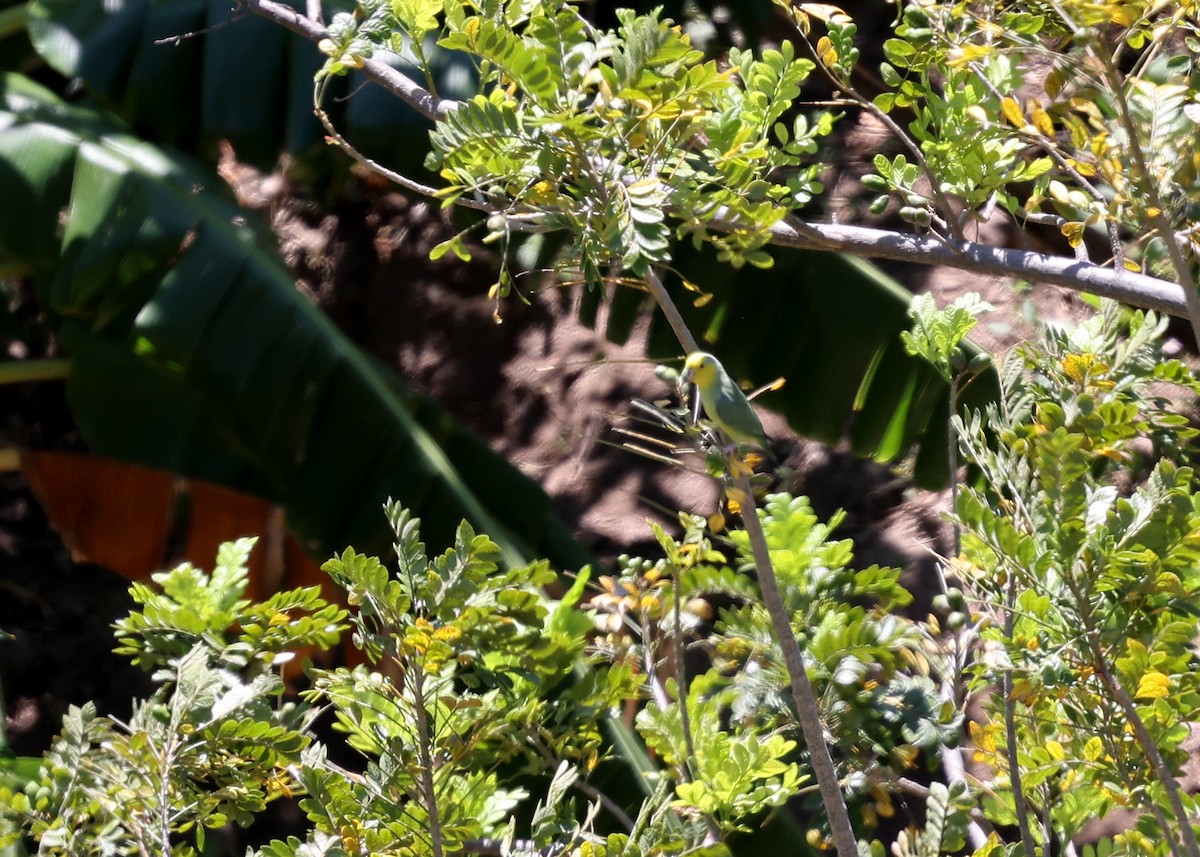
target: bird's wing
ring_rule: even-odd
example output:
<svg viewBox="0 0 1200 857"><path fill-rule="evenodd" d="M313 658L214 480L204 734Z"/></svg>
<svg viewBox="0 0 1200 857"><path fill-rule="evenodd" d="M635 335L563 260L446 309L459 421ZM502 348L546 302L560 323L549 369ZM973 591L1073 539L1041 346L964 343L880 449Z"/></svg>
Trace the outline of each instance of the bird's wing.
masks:
<svg viewBox="0 0 1200 857"><path fill-rule="evenodd" d="M727 374L723 374L718 387L718 395L722 420L734 432L759 441L764 438L765 433L758 417L744 394Z"/></svg>

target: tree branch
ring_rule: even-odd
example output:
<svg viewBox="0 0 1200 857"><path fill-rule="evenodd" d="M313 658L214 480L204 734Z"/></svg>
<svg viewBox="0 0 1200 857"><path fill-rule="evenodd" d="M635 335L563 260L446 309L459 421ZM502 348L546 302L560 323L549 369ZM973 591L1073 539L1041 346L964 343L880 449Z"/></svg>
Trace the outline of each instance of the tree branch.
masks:
<svg viewBox="0 0 1200 857"><path fill-rule="evenodd" d="M798 718L829 824L837 857L856 857L858 852L857 842L840 786L840 782L825 735L819 707L803 656L792 629L791 620L779 588L765 535L748 478L740 474L732 481L739 494L740 513L748 536L762 597L780 647L790 682Z"/></svg>
<svg viewBox="0 0 1200 857"><path fill-rule="evenodd" d="M396 69L381 60L372 58L366 60L361 70L367 77L404 101L428 119L435 121L441 118L456 105L456 101L440 99ZM327 37L326 27L289 6L275 0L235 0L239 5L286 28L316 44Z"/></svg>
<svg viewBox="0 0 1200 857"><path fill-rule="evenodd" d="M688 354L699 350L699 345L690 331L655 270L651 269L647 271L646 279L647 287L657 303L664 313L674 333Z"/></svg>
<svg viewBox="0 0 1200 857"><path fill-rule="evenodd" d="M943 239L866 227L827 223L808 223L791 216L771 227L771 240L774 245L805 249L841 252L856 256L956 268L969 272L1004 276L1094 293L1125 303L1188 319L1189 315L1184 289L1178 284L1121 269L1107 268L1076 259L970 242L948 242ZM373 57L364 61L361 72L434 122L458 105L454 100L440 99L393 67ZM317 44L326 37L325 27L277 0L235 0L239 5ZM721 231L731 231L736 226L732 218L717 217L710 226Z"/></svg>
<svg viewBox="0 0 1200 857"><path fill-rule="evenodd" d="M942 239L873 228L839 224L813 224L790 218L772 227L772 243L801 249L832 250L869 258L880 258L930 265L944 265L972 272L1012 277L1090 292L1133 305L1185 318L1187 311L1183 288L1171 282L1128 271L1108 268L1071 258L964 241L958 244L948 244Z"/></svg>

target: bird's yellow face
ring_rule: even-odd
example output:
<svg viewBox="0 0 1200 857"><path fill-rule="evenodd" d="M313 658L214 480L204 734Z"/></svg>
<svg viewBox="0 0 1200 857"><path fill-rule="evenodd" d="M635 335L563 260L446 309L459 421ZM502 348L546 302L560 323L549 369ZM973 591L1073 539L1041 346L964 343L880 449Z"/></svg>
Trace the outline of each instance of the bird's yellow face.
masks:
<svg viewBox="0 0 1200 857"><path fill-rule="evenodd" d="M689 383L695 383L702 387L711 384L715 377L717 362L715 358L710 354L702 352L694 352L687 357L684 367L683 379Z"/></svg>

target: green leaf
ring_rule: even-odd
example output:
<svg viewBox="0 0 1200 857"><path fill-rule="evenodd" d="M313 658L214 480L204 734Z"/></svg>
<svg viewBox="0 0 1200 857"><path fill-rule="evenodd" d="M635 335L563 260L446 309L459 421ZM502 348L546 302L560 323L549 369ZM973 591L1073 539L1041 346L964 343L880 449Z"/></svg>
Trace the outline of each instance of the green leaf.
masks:
<svg viewBox="0 0 1200 857"><path fill-rule="evenodd" d="M32 757L0 755L0 788L7 788L16 791L22 790L26 784L37 778L42 762L42 757Z"/></svg>
<svg viewBox="0 0 1200 857"><path fill-rule="evenodd" d="M439 25L438 19L443 7L441 0L392 0L391 8L398 21L415 41L421 41L425 33L436 29Z"/></svg>

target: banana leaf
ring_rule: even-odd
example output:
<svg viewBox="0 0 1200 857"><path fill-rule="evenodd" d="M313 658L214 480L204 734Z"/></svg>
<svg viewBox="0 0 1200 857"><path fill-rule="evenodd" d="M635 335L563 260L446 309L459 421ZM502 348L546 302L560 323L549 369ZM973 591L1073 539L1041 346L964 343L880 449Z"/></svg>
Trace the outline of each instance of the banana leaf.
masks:
<svg viewBox="0 0 1200 857"><path fill-rule="evenodd" d="M87 90L149 140L207 154L218 140L230 140L242 161L272 166L281 151L297 154L324 151L324 131L313 115L313 78L324 59L313 43L266 20L216 0L33 0L29 5L29 35L38 53L56 72L81 81ZM360 149L374 156L419 167L427 145L428 124L420 115L355 73L332 81L325 107L339 127ZM444 97L461 97L474 91L475 73L465 58L455 52L433 51L430 74ZM426 79L410 58L392 57L397 67L424 83ZM323 8L327 19L341 9L352 10L353 3L336 2Z"/></svg>
<svg viewBox="0 0 1200 857"><path fill-rule="evenodd" d="M451 543L455 526L464 517L501 544L510 562L545 556L561 566L577 566L588 558L553 514L543 491L432 403L403 392L299 294L273 249L275 241L240 208L216 175L138 139L102 112L66 104L25 77L0 74L0 183L7 203L0 207L0 260L22 264L72 361L67 387L68 402L85 440L97 454L161 468L248 491L284 505L291 526L307 549L319 556L352 544L362 551L384 551L390 541L381 505L395 496L424 520L423 531L433 545Z"/></svg>

